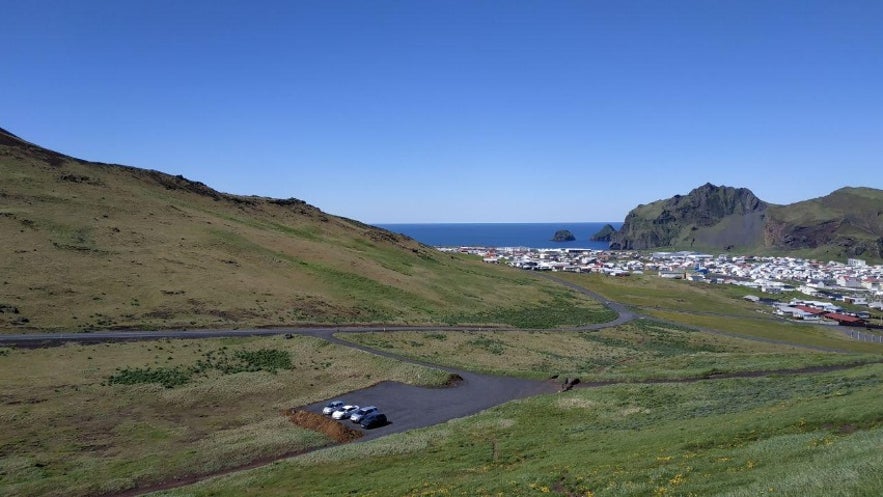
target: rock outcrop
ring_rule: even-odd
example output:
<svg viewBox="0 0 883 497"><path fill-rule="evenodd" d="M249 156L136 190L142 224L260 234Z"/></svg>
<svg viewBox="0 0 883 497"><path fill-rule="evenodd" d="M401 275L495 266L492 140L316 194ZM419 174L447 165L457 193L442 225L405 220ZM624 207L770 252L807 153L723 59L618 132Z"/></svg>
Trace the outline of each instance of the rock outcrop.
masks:
<svg viewBox="0 0 883 497"><path fill-rule="evenodd" d="M645 249L661 247L700 247L724 249L754 245L762 240L763 215L768 206L748 189L718 186L708 183L683 196L677 195L672 198L637 207L628 214L621 229L611 236L610 247L614 249Z"/></svg>
<svg viewBox="0 0 883 497"><path fill-rule="evenodd" d="M606 242L610 242L612 237L616 233L616 229L610 224L606 224L602 229L595 233L590 239L591 241Z"/></svg>
<svg viewBox="0 0 883 497"><path fill-rule="evenodd" d="M557 230L553 237L551 241L558 242L564 242L577 240L573 233L568 230Z"/></svg>

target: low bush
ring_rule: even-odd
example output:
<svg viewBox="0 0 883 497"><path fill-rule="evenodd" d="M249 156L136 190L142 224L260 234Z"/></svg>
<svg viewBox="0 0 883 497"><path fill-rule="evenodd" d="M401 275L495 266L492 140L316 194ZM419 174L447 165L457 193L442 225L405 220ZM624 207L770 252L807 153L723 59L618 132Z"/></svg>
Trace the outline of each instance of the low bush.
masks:
<svg viewBox="0 0 883 497"><path fill-rule="evenodd" d="M224 349L210 351L203 354L203 358L190 366L181 365L173 367L143 368L123 368L106 379L108 384L124 384L128 385L144 383L154 383L159 384L166 388L173 388L187 383L194 377L207 375L213 371L217 371L224 375L246 372L266 371L274 374L281 369L291 369L292 365L290 354L286 351L271 349L261 349L252 351L244 350L237 351L231 355Z"/></svg>

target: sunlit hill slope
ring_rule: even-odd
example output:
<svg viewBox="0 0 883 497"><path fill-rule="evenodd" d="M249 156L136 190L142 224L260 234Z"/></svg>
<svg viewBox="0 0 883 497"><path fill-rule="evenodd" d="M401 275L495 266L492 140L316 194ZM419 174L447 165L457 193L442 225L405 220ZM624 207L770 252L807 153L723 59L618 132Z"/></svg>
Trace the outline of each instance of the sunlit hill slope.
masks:
<svg viewBox="0 0 883 497"><path fill-rule="evenodd" d="M120 328L229 327L285 325L311 323L435 323L494 320L506 308L515 311L561 299L561 290L524 274L441 253L406 237L332 215L296 199L282 200L220 193L199 182L151 170L79 160L39 147L0 129L0 233L3 255L0 259L0 330L56 329L77 330Z"/></svg>

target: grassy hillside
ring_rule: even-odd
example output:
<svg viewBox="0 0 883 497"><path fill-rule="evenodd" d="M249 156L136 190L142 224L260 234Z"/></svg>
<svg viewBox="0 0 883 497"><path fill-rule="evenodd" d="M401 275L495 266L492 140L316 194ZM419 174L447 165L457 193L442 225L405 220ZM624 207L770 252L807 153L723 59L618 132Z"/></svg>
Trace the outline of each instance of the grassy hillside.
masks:
<svg viewBox="0 0 883 497"><path fill-rule="evenodd" d="M473 332L396 332L342 336L433 361L504 374L545 378L551 373L593 381L621 381L625 384L542 396L507 404L478 415L374 441L337 447L174 491L168 495L419 495L432 489L454 495L531 495L562 484L557 495L650 495L659 486L676 495L708 495L738 490L749 496L757 479L780 477L785 468L801 497L833 495L826 490L801 487L825 464L838 468L824 484L843 483L846 495L878 495L883 482L859 478L836 482L835 474L857 472L879 448L883 364L872 364L824 373L663 383L658 380L702 379L721 374L851 364L879 360L879 355L826 353L702 333L644 320L597 332L509 331ZM438 386L448 381L448 373L353 350L311 337L177 340L0 350L0 423L0 496L80 496L109 494L193 475L203 475L333 443L324 435L291 425L283 411L387 380ZM258 368L229 368L243 357ZM271 354L283 361L251 360ZM666 483L683 471L686 481Z"/></svg>
<svg viewBox="0 0 883 497"><path fill-rule="evenodd" d="M689 249L760 254L785 254L794 256L841 260L851 257L862 257L875 262L883 259L883 190L868 188L843 188L823 197L785 205L774 205L761 201L748 190L706 184L683 196L679 195L636 207L627 216L621 230L611 237L611 247L629 249Z"/></svg>
<svg viewBox="0 0 883 497"><path fill-rule="evenodd" d="M883 190L867 188L842 188L826 196L782 206L768 208L765 230L766 243L775 248L788 250L801 249L815 256L832 258L863 257L878 260L883 258Z"/></svg>
<svg viewBox="0 0 883 497"><path fill-rule="evenodd" d="M0 330L86 330L116 328L230 327L285 325L300 323L436 323L462 320L506 322L509 310L515 315L530 309L561 306L601 312L600 307L529 275L442 253L402 236L329 214L295 199L283 200L222 194L198 182L154 171L77 160L37 147L0 130L0 237L3 241L0 273Z"/></svg>
<svg viewBox="0 0 883 497"><path fill-rule="evenodd" d="M260 468L153 495L191 497L322 495L397 496L526 496L542 495L608 497L647 496L711 496L868 497L882 495L883 480L878 469L883 462L880 400L882 365L872 365L849 371L814 375L734 379L681 384L619 385L554 394L512 402L471 417L362 444L335 447Z"/></svg>
<svg viewBox="0 0 883 497"><path fill-rule="evenodd" d="M185 475L202 474L333 443L324 434L296 427L281 413L285 410L387 380L438 386L449 380L447 372L394 361L308 337L179 340L97 345L70 345L41 349L0 349L0 367L2 371L0 409L0 496L94 496L121 491L138 483L155 482ZM256 368L230 368L240 356L252 359L264 354L283 358L279 361L250 361ZM206 363L224 364L225 368L205 368ZM163 386L158 379L178 379Z"/></svg>
<svg viewBox="0 0 883 497"><path fill-rule="evenodd" d="M706 495L877 496L883 489L879 473L883 386L879 344L850 343L831 328L785 326L739 298L735 290L652 278L610 278L570 274L571 280L671 322L644 319L593 332L487 330L337 334L343 338L435 363L528 378L579 377L583 382L573 391L510 402L477 415L368 442L334 447L163 493L170 496L398 495ZM98 495L219 471L332 443L325 436L295 427L281 414L284 409L334 397L387 379L436 386L446 382L448 374L301 336L274 338L179 340L0 350L0 421L8 428L0 433L0 495ZM727 327L729 336L688 328L671 321L693 324L705 318L709 327ZM852 353L806 349L801 345L821 345ZM582 389L593 382L625 383ZM721 378L731 373L748 377Z"/></svg>

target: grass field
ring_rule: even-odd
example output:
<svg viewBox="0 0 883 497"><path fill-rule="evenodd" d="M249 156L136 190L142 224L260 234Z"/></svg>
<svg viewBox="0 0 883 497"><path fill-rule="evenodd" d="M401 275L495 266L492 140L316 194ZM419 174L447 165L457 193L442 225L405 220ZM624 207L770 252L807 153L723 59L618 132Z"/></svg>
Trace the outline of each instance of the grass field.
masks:
<svg viewBox="0 0 883 497"><path fill-rule="evenodd" d="M591 332L489 330L466 332L393 332L340 335L351 340L439 364L530 378L577 377L587 382L632 382L516 401L472 417L370 442L336 447L183 488L163 495L533 495L762 495L879 495L883 482L871 469L880 465L882 365L872 364L835 372L793 376L779 374L757 378L701 380L694 383L639 384L641 380L698 379L729 373L778 370L879 361L879 354L835 353L697 331L678 325L643 319L620 326ZM72 346L34 350L0 349L3 388L0 421L7 427L0 435L0 494L17 496L102 494L189 474L205 474L330 443L324 436L290 425L282 410L337 395L387 379L438 386L448 379L447 374L302 337L190 340ZM555 291L546 293L563 309L581 307L570 319L581 322L600 310ZM718 313L737 321L763 322L730 310L727 299L711 294L708 299L722 298ZM713 315L683 312L693 318ZM658 290L668 298L674 290Z"/></svg>
<svg viewBox="0 0 883 497"><path fill-rule="evenodd" d="M0 349L0 400L0 496L84 496L124 490L135 484L162 480L175 476L208 473L251 461L330 443L325 436L293 426L281 411L387 380L438 386L448 379L446 372L398 362L308 337L275 338L183 340L91 345L72 345L43 349ZM167 389L160 382L183 375L187 377ZM128 369L128 381L110 381Z"/></svg>
<svg viewBox="0 0 883 497"><path fill-rule="evenodd" d="M879 401L883 392L883 365L873 365L830 374L705 381L689 384L621 385L571 391L513 402L467 418L362 444L330 448L273 465L158 494L166 497L329 495L385 496L495 496L548 495L609 497L630 496L752 496L769 495L799 497L876 496L883 494L883 425L883 408Z"/></svg>
<svg viewBox="0 0 883 497"><path fill-rule="evenodd" d="M710 375L765 370L794 369L880 360L880 356L873 354L844 354L815 352L791 346L716 335L649 320L639 320L624 325L589 332L513 331L434 332L393 332L340 335L344 339L429 362L490 373L544 379L554 375L579 378L583 381L632 381L654 379L704 378Z"/></svg>
<svg viewBox="0 0 883 497"><path fill-rule="evenodd" d="M748 293L745 289L728 285L715 285L676 280L669 280L650 275L616 278L594 275L561 274L562 278L595 291L612 300L626 304L643 314L674 323L718 330L749 338L757 338L835 350L862 353L882 353L882 345L852 340L839 331L837 327L791 323L773 315L770 308L745 301L742 297Z"/></svg>

